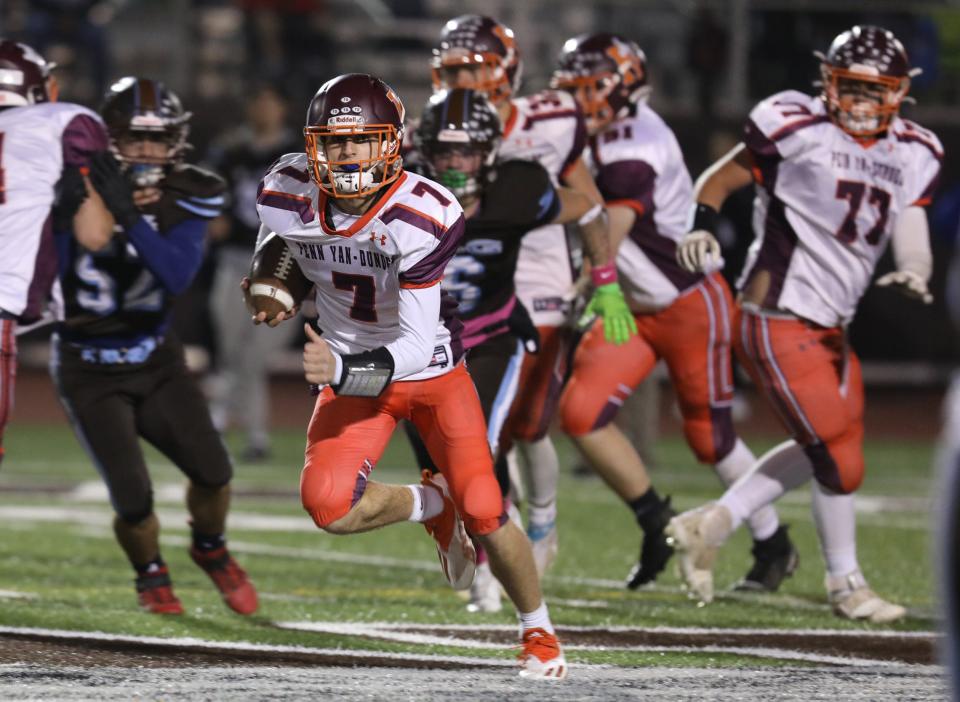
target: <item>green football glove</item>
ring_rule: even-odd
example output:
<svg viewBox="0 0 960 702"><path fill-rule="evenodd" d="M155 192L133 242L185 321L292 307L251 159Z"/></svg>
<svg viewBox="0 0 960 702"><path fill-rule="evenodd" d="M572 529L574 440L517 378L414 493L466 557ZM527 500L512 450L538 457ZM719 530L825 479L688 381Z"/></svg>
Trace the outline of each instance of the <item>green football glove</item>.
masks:
<svg viewBox="0 0 960 702"><path fill-rule="evenodd" d="M606 341L618 345L625 343L637 332L636 322L623 294L618 282L611 282L597 287L584 312L584 316L596 315L603 319L605 337Z"/></svg>

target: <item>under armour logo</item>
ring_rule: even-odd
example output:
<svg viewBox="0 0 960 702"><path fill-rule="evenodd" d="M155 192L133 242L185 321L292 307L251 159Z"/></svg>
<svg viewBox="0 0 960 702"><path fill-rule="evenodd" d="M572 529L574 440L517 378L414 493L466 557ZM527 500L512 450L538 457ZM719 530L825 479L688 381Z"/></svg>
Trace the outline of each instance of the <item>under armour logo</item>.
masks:
<svg viewBox="0 0 960 702"><path fill-rule="evenodd" d="M385 246L387 238L385 234L381 234L379 237L379 243L381 246ZM370 241L374 243L378 243L377 242L378 235L374 232L372 232L370 237Z"/></svg>

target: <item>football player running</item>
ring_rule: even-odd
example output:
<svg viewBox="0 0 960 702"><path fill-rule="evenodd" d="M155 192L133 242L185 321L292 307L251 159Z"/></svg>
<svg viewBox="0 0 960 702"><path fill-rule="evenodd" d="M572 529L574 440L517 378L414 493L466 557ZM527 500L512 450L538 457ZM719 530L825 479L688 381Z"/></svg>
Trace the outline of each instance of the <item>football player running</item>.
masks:
<svg viewBox="0 0 960 702"><path fill-rule="evenodd" d="M567 667L542 598L529 541L505 515L486 436L484 417L474 386L463 362L462 324L455 318L456 301L441 292L441 280L464 235L464 214L454 195L441 185L403 170L400 151L404 133L404 108L397 94L381 80L365 74L346 74L324 83L309 105L306 129L306 152L282 156L265 176L257 201L263 227L282 236L304 274L315 283L320 335L308 324L303 359L306 381L322 386L307 432L306 459L300 486L303 505L319 527L332 534L357 533L404 521L422 522L436 541L444 572L454 588L468 588L475 572L475 554L468 532L487 550L491 567L517 608L522 624L521 676L539 678L563 678ZM422 484L405 486L376 482L370 476L396 425L403 418L414 424L441 472L423 475Z"/></svg>
<svg viewBox="0 0 960 702"><path fill-rule="evenodd" d="M464 209L466 224L464 240L444 272L443 289L458 301L458 315L465 325L461 336L487 425L487 436L502 494L506 498L511 487L506 459L498 450L500 434L516 393L519 370L526 350L535 354L539 343L537 331L515 292L514 277L523 236L545 224L579 221L590 236L606 236L606 220L588 197L570 188L554 187L545 168L533 160L495 160L502 133L498 113L483 93L459 88L434 94L428 104L415 135L416 147L428 175L448 186ZM471 587L470 611L500 611L500 589L479 550L477 574ZM410 431L421 465L436 471L422 442Z"/></svg>
<svg viewBox="0 0 960 702"><path fill-rule="evenodd" d="M571 375L560 402L561 423L591 465L630 507L645 535L639 561L628 577L627 586L632 589L654 580L672 553L662 532L673 515L669 498L661 499L653 487L640 457L613 420L621 404L663 358L678 398L687 442L700 462L713 465L722 482L729 486L751 469L756 458L735 432L730 411L733 391L730 357L730 290L721 275L685 272L676 262L676 246L685 231L693 187L674 133L646 103L649 92L645 55L635 43L611 34L580 35L565 42L551 85L574 94L585 116L590 137L587 159L606 203L617 266L640 333L621 347L605 342L602 318L586 333L576 349ZM749 518L755 563L738 588L775 591L784 577L792 573L797 563L797 554L772 508L765 507Z"/></svg>
<svg viewBox="0 0 960 702"><path fill-rule="evenodd" d="M684 577L706 602L710 599L715 551L748 516L813 477L812 506L826 568L825 586L834 612L841 617L887 623L905 616L905 608L884 600L870 589L857 561L853 494L863 480L863 387L860 365L845 332L881 255L891 239L897 270L878 279L877 285L893 287L922 302L932 301L927 285L932 263L924 205L929 205L940 170L943 150L935 134L897 115L914 74L904 48L891 32L872 26L856 26L836 37L820 64L822 88L818 96L788 90L770 97L754 107L745 126L743 143L709 169L698 183L694 225L677 250L678 260L689 270L709 269L717 264L719 249L713 232L718 210L731 192L755 183L754 226L756 237L738 285L741 291L734 324L735 351L792 438L761 457L755 470L728 490L719 501L674 518L667 530L679 548Z"/></svg>
<svg viewBox="0 0 960 702"><path fill-rule="evenodd" d="M53 221L63 227L73 227L80 236L99 237L109 235L114 221L98 195L89 192L89 186L79 169L88 167L91 154L107 147L107 135L101 119L92 111L77 105L57 102L58 84L52 72L54 66L28 45L0 38L0 464L4 457L3 435L13 407L17 357L16 336L18 329L42 321L56 277L56 256L53 238Z"/></svg>
<svg viewBox="0 0 960 702"><path fill-rule="evenodd" d="M117 222L105 237L92 238L68 229L55 233L66 316L53 337L51 371L61 402L79 439L105 481L115 513L114 530L119 543L135 570L138 602L145 611L158 614L181 614L184 608L172 589L170 574L159 550L159 522L154 510L151 480L139 441L141 437L165 454L189 479L186 496L192 534L191 558L207 573L230 608L243 615L257 610L257 592L225 546L224 531L229 504L232 466L220 436L212 424L206 400L186 367L182 347L168 326L174 297L186 289L202 263L207 222L219 214L224 185L219 176L181 162L187 148L188 118L177 96L159 81L126 76L108 90L101 111L109 133L110 150L92 156L90 180Z"/></svg>
<svg viewBox="0 0 960 702"><path fill-rule="evenodd" d="M544 573L557 552L556 501L559 466L556 451L547 433L555 413L566 372L569 336L565 327L574 293L578 251L571 250L564 228L556 223L539 228L523 238L515 279L518 299L529 310L540 337L540 352L525 356L520 373L518 391L503 437L506 447L515 441L527 473L528 535L533 544L539 572ZM567 94L546 90L527 97L516 96L523 68L513 31L486 15L464 15L447 21L433 54L432 69L435 90L458 87L484 91L496 107L503 126L503 139L498 158L536 160L547 170L554 184L567 186L590 198L600 212L604 202L582 157L586 136L583 120L574 100ZM587 309L603 317L608 341L623 343L637 330L619 285L606 232L581 232L596 289Z"/></svg>

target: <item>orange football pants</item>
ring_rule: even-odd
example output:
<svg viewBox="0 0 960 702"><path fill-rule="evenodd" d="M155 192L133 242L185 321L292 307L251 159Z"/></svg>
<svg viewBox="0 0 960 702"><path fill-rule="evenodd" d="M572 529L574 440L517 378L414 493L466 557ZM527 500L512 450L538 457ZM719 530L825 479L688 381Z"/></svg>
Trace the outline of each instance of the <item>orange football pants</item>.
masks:
<svg viewBox="0 0 960 702"><path fill-rule="evenodd" d="M836 492L847 493L855 491L863 480L864 460L862 449L864 395L860 361L848 344L843 328L826 328L801 319L771 317L739 308L735 315L735 349L738 357L777 414L784 427L804 449L813 464L815 478L824 486Z"/></svg>
<svg viewBox="0 0 960 702"><path fill-rule="evenodd" d="M508 450L513 439L531 442L540 440L545 436L556 413L567 372L572 331L566 327L548 326L537 326L540 337L540 351L536 354L525 353L518 382L518 390L503 432L503 447Z"/></svg>
<svg viewBox="0 0 960 702"><path fill-rule="evenodd" d="M495 531L502 523L503 504L486 435L486 426L475 387L463 363L451 371L429 380L392 382L378 398L338 396L327 386L318 397L308 429L305 462L300 483L302 505L321 529L345 516L363 495L368 477L382 454L399 419L408 419L416 426L438 468L447 480L452 498L471 534L482 535Z"/></svg>
<svg viewBox="0 0 960 702"><path fill-rule="evenodd" d="M574 355L572 374L560 400L560 414L563 430L572 436L581 436L602 428L612 421L623 402L652 370L660 358L666 362L681 410L685 438L700 462L714 464L728 455L736 441L731 414L733 391L730 352L730 316L733 305L730 290L723 278L715 273L684 293L668 307L656 313L634 315L639 333L620 346L605 341L602 322L598 320L582 339Z"/></svg>

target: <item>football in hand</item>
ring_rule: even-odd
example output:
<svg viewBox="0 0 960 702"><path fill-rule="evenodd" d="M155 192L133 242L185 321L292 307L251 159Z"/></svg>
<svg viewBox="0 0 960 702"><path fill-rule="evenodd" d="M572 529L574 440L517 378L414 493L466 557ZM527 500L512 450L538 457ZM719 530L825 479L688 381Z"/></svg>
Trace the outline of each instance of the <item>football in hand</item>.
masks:
<svg viewBox="0 0 960 702"><path fill-rule="evenodd" d="M265 321L270 322L281 312L289 313L301 304L313 287L313 283L303 273L283 239L275 233L271 233L261 244L254 253L249 274L249 287L244 291L248 309L255 316L262 312L266 314Z"/></svg>

